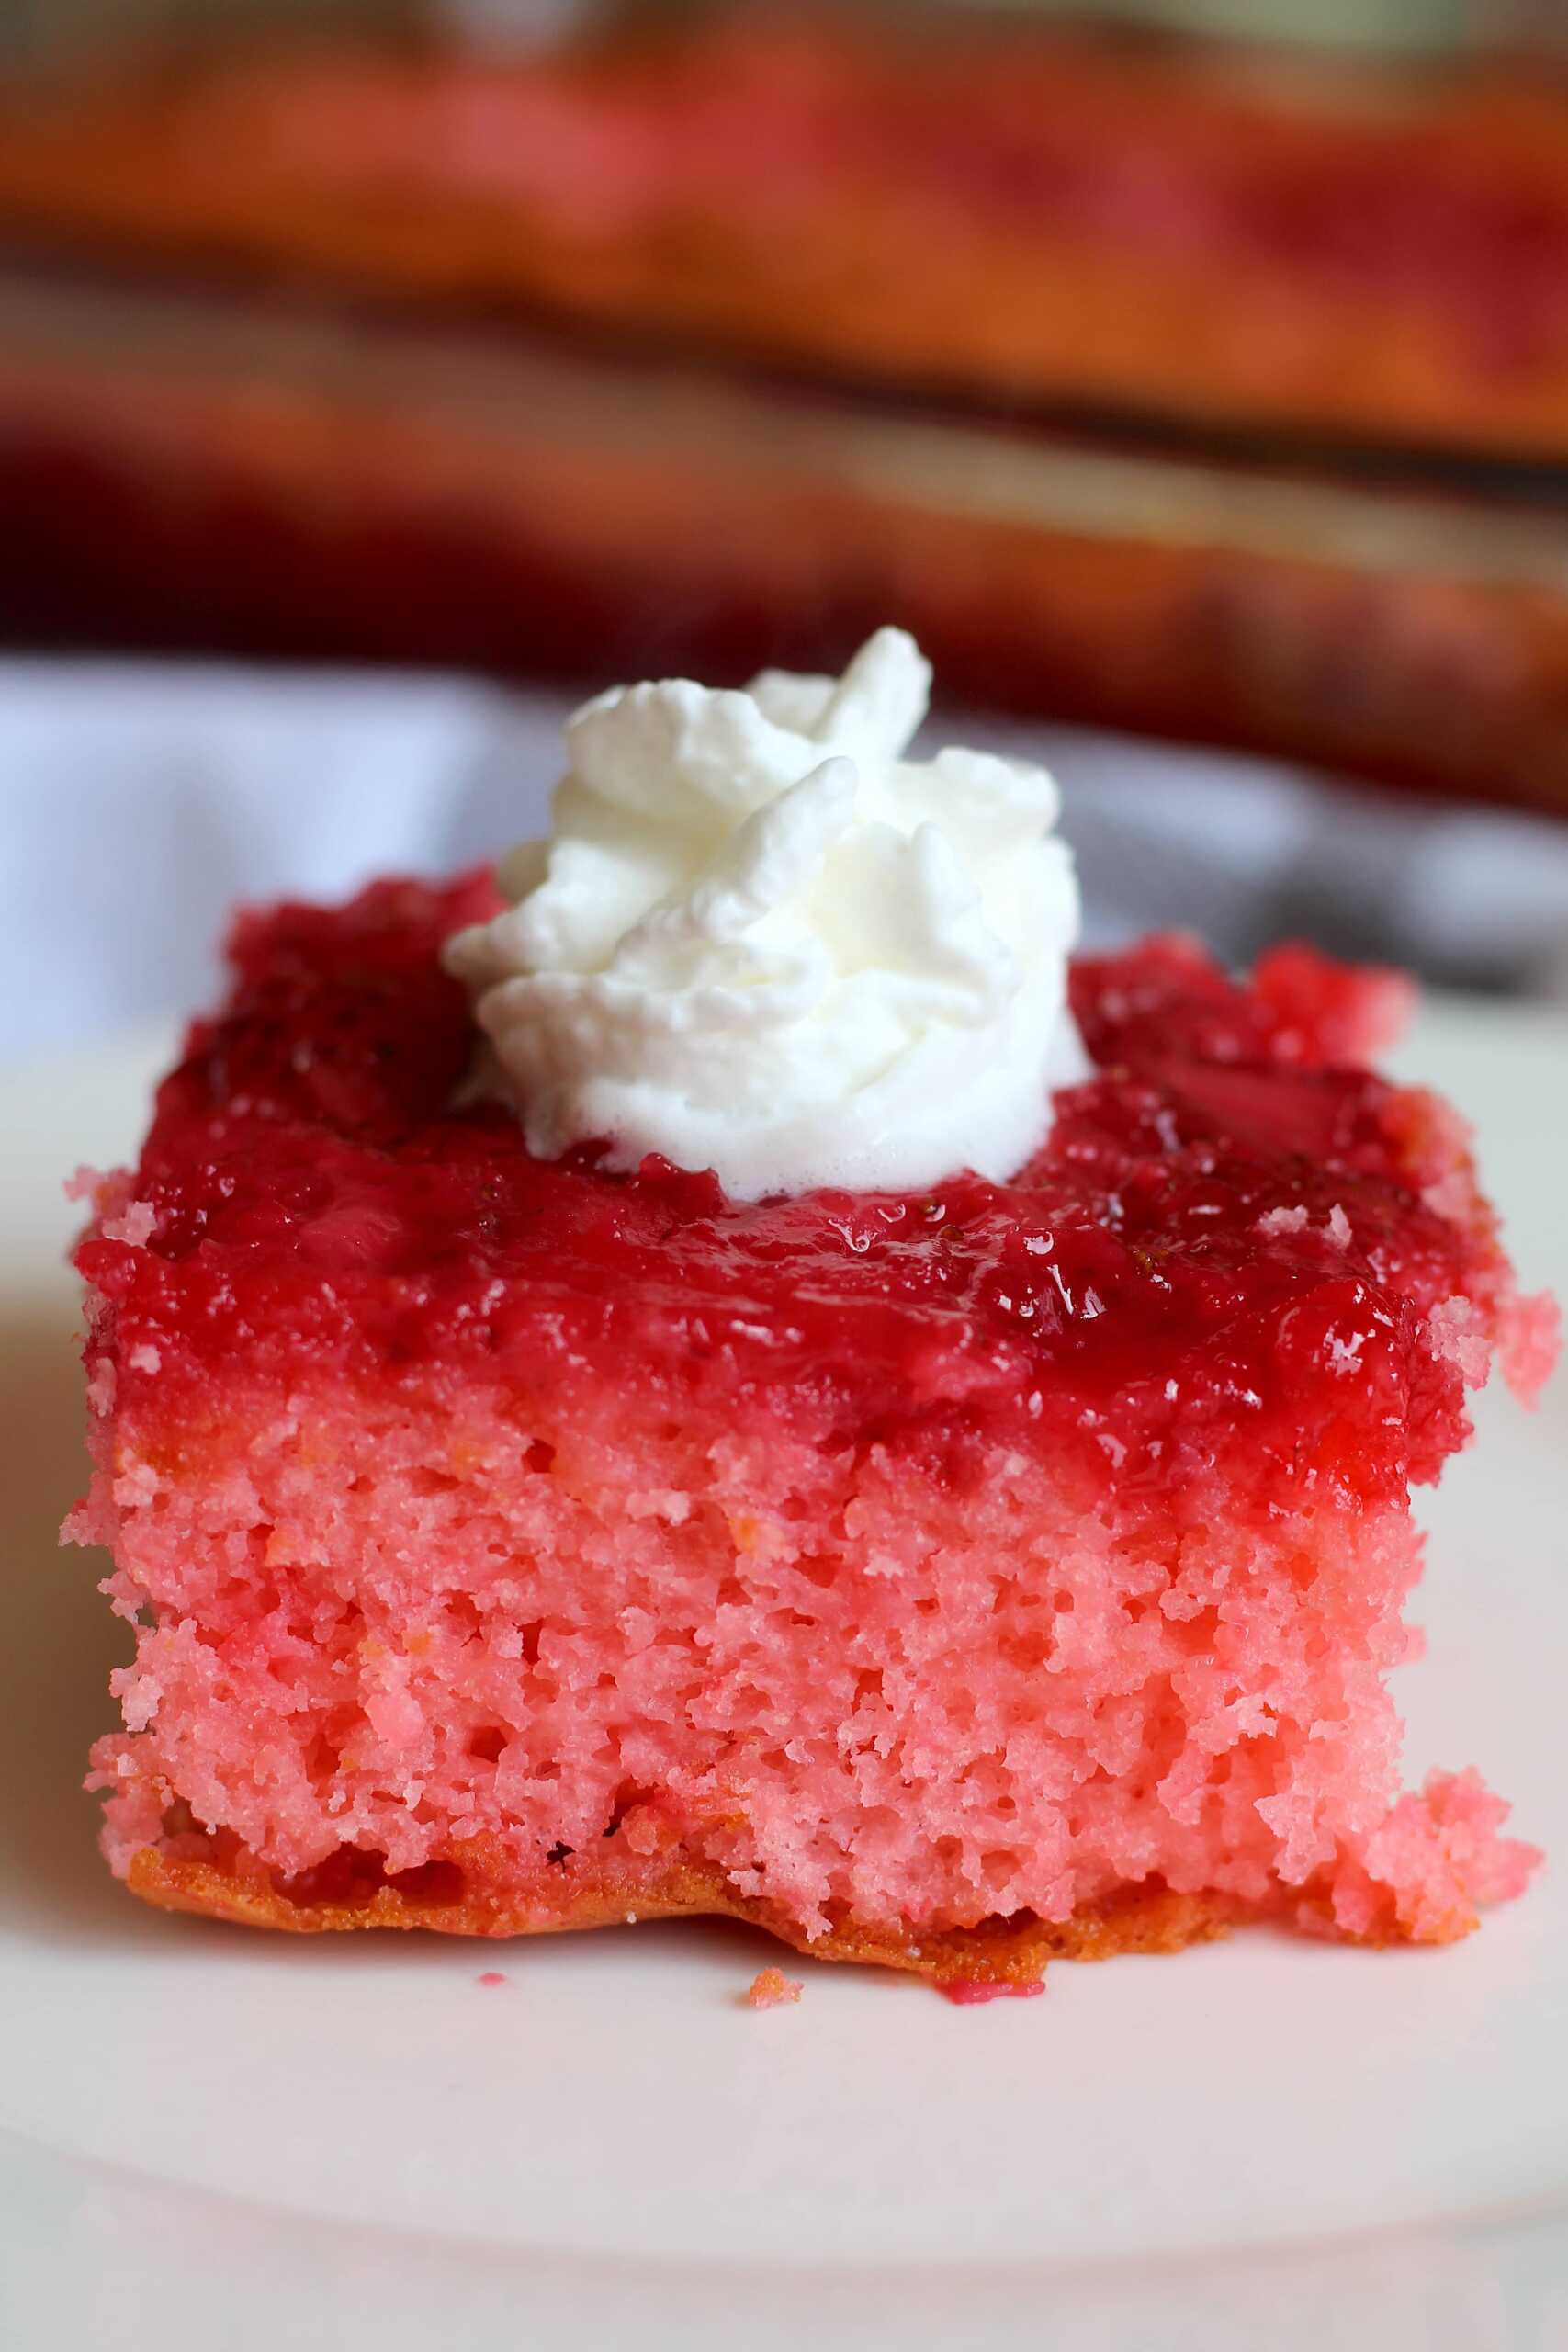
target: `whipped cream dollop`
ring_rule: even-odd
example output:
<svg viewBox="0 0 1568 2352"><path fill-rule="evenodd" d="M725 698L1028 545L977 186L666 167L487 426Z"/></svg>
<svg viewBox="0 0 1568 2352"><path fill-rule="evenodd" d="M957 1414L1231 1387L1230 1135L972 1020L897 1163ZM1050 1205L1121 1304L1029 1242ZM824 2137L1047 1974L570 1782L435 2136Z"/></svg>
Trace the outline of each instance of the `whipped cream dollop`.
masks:
<svg viewBox="0 0 1568 2352"><path fill-rule="evenodd" d="M1000 1181L1021 1169L1049 1131L1052 1090L1086 1075L1087 1062L1066 1004L1066 959L1079 931L1079 897L1070 852L1053 833L1059 798L1044 770L976 751L946 749L926 763L902 757L927 709L931 669L908 634L881 628L837 679L766 671L742 693L674 681L615 687L586 704L567 726L570 767L553 799L553 838L518 847L497 868L510 909L447 944L447 967L466 983L492 1052L489 1083L515 1103L533 1153L553 1158L579 1140L608 1138L611 1166L628 1169L653 1151L690 1170L712 1169L733 1198L829 1187L909 1190L934 1184L964 1166Z"/></svg>

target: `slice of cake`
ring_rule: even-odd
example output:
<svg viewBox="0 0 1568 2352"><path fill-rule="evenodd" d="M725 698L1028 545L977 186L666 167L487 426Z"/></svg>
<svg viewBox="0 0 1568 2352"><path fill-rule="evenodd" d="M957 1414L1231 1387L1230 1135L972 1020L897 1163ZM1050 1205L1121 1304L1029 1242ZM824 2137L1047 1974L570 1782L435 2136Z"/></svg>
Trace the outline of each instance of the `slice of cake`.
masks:
<svg viewBox="0 0 1568 2352"><path fill-rule="evenodd" d="M1421 1566L1408 1498L1469 1436L1463 1396L1494 1361L1528 1394L1551 1359L1551 1310L1519 1296L1452 1111L1361 1066L1404 1009L1404 984L1283 947L1239 984L1179 937L1069 965L1077 900L1047 777L973 753L906 760L927 681L909 640L885 631L838 682L765 675L747 695L675 684L616 690L578 716L551 841L444 887L387 881L337 910L287 906L239 920L229 1001L192 1031L134 1171L90 1181L95 1217L81 1247L96 1478L68 1532L113 1548L112 1600L138 1627L137 1659L116 1679L127 1726L94 1752L111 1866L152 1903L297 1930L384 1925L500 1936L702 1911L750 1918L804 1951L918 1969L947 1983L1032 1983L1048 1955L1171 1949L1249 1917L1367 1940L1444 1941L1526 1883L1534 1858L1471 1770L1402 1794L1387 1671L1414 1651L1400 1612Z"/></svg>

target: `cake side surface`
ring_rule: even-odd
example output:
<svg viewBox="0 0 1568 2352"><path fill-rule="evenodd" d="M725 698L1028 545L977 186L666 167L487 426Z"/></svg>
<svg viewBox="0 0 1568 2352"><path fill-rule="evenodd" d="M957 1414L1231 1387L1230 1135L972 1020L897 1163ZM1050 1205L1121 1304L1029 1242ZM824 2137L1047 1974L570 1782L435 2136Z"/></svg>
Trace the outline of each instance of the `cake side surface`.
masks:
<svg viewBox="0 0 1568 2352"><path fill-rule="evenodd" d="M1443 1940L1474 1923L1472 1883L1414 1818L1387 1854L1399 1729L1382 1676L1407 1654L1399 1611L1420 1559L1404 1511L1309 1509L1282 1521L1244 1476L1192 1482L1184 1509L1106 1498L1093 1464L983 1445L937 1469L880 1446L831 1456L775 1429L750 1434L644 1393L312 1392L253 1396L201 1440L120 1437L115 1600L157 1618L118 1685L130 1729L96 1751L96 1783L110 1792L106 1849L122 1875L229 1859L242 1891L304 1912L383 1882L418 1900L549 1919L583 1899L649 1909L670 1876L791 1931L807 1948L832 1936L937 1946L1000 1920L1066 1934L1168 1894L1199 1917L1296 1914L1348 1933Z"/></svg>
<svg viewBox="0 0 1568 2352"><path fill-rule="evenodd" d="M655 1165L614 1178L587 1151L539 1164L494 1105L451 1107L470 1052L465 1004L434 962L440 938L491 904L483 876L437 890L388 884L341 910L279 910L240 925L231 1005L194 1031L134 1176L102 1183L84 1247L96 1480L72 1532L113 1546L115 1605L139 1620L138 1657L118 1682L128 1726L95 1753L112 1865L149 1899L285 1926L401 1924L501 1933L691 1908L737 1911L806 1948L962 1974L1027 1972L1053 1951L1166 1947L1250 1915L1372 1939L1445 1940L1528 1876L1531 1850L1499 1836L1500 1807L1469 1775L1402 1797L1386 1670L1409 1653L1400 1609L1420 1565L1407 1493L1468 1435L1462 1397L1498 1351L1526 1386L1550 1360L1546 1310L1518 1297L1452 1113L1353 1066L1399 1008L1394 986L1283 950L1238 988L1179 940L1077 966L1073 991L1097 1074L1062 1098L1045 1150L1009 1186L962 1176L932 1196L819 1193L738 1206L709 1179Z"/></svg>

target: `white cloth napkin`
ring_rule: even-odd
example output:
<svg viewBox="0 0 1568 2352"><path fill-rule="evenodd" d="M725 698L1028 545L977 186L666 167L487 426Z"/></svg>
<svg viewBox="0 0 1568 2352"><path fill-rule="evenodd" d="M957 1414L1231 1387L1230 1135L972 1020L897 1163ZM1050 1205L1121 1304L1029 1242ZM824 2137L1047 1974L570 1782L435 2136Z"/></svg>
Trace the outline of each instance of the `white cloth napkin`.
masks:
<svg viewBox="0 0 1568 2352"><path fill-rule="evenodd" d="M448 870L544 829L569 698L454 677L256 670L200 664L16 660L0 662L0 859L9 918L0 931L0 1052L14 1058L101 1038L210 1001L218 981L217 942L234 902L342 895L376 872ZM1156 925L1193 928L1237 962L1282 933L1305 934L1341 953L1390 957L1446 981L1568 993L1568 825L1339 788L1277 764L1133 742L1084 730L1018 726L953 716L938 731L1043 758L1063 783L1066 829L1080 857L1090 938L1103 943Z"/></svg>

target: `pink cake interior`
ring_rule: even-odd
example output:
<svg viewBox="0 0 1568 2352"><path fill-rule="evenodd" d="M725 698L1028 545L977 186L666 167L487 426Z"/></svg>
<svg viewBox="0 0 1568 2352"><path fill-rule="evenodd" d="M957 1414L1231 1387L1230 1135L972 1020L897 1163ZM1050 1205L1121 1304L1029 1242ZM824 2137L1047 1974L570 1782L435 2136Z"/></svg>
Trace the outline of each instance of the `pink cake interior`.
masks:
<svg viewBox="0 0 1568 2352"><path fill-rule="evenodd" d="M160 1839L172 1791L202 1823L223 1825L300 1897L346 1844L400 1876L446 1860L468 1838L497 1840L525 1883L550 1851L593 1852L610 1831L642 1856L679 1848L718 1862L739 1891L781 1904L809 1937L851 1917L958 1927L1026 1907L1055 1921L1155 1874L1178 1892L1215 1891L1355 1935L1445 1939L1473 1925L1475 1905L1519 1891L1531 1852L1494 1835L1505 1809L1469 1774L1398 1804L1398 1722L1380 1678L1411 1653L1399 1608L1419 1568L1419 1541L1398 1505L1350 1522L1335 1511L1279 1517L1241 1481L1217 1475L1175 1527L1157 1500L1111 1512L1063 1464L997 1449L961 1487L876 1449L835 1460L809 1444L650 1420L620 1395L591 1390L520 1409L516 1396L237 1398L244 1442L220 1436L206 1475L141 1464L114 1484L119 1549L115 1597L129 1609L153 1596L160 1622L120 1681L129 1731L96 1752L116 1869Z"/></svg>

